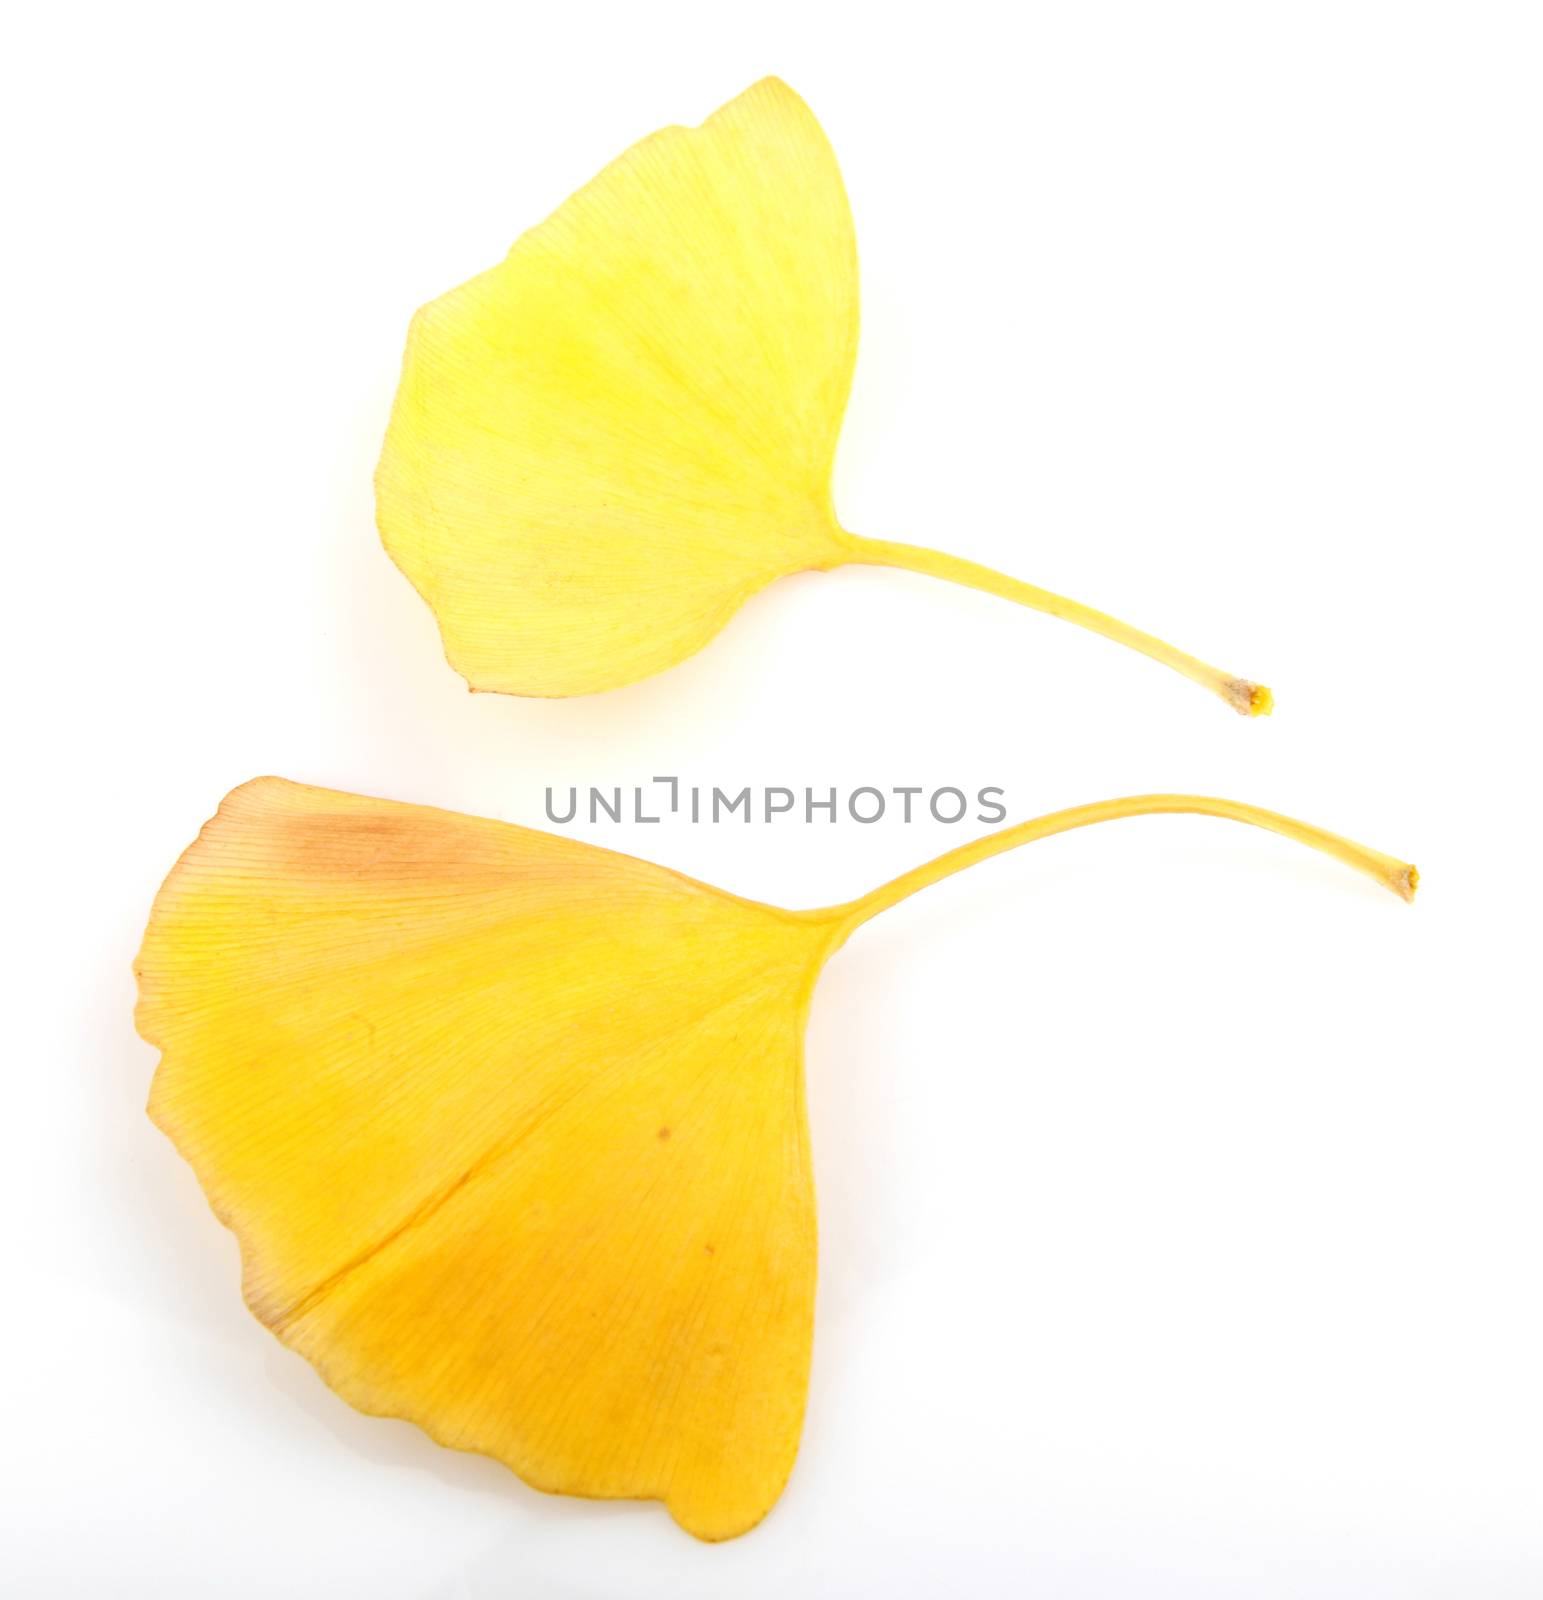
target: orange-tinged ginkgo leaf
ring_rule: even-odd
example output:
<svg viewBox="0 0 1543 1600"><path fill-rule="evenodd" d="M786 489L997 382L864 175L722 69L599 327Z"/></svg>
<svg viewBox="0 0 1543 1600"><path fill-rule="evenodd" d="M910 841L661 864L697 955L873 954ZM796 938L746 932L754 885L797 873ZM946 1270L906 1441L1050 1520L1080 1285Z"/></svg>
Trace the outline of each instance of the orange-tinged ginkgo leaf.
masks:
<svg viewBox="0 0 1543 1600"><path fill-rule="evenodd" d="M695 129L669 128L640 142L516 242L503 262L423 308L414 320L376 482L379 527L387 550L435 611L449 660L473 688L534 696L571 696L619 686L672 666L706 645L752 593L784 575L856 562L907 568L986 590L1090 628L1170 665L1250 715L1270 710L1270 693L1078 603L933 549L853 536L839 526L831 497L831 472L858 344L858 276L852 220L834 155L808 107L783 82L765 78Z"/></svg>
<svg viewBox="0 0 1543 1600"><path fill-rule="evenodd" d="M1159 794L1075 809L989 835L848 904L797 913L741 899L658 866L540 831L261 778L233 792L170 874L154 905L139 962L139 1031L163 1052L149 1106L242 1244L245 1296L256 1315L358 1409L412 1419L443 1444L494 1455L538 1488L587 1496L660 1498L690 1533L716 1540L746 1532L776 1501L798 1448L811 1351L817 1246L802 1072L804 1018L823 962L867 919L915 890L1013 845L1110 817L1187 810L1256 823L1330 852L1411 897L1413 868L1305 825L1227 801Z"/></svg>

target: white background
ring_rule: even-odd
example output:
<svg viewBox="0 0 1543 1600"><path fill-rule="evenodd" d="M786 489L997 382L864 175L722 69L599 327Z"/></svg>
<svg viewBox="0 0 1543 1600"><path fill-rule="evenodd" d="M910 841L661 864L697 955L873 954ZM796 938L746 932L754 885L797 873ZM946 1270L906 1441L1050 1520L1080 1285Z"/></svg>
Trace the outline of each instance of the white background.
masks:
<svg viewBox="0 0 1543 1600"><path fill-rule="evenodd" d="M1543 404L1543 38L1535 6L1460 5L933 7L438 4L36 7L6 23L0 103L7 162L3 377L9 712L7 1186L0 1576L16 1595L485 1597L1052 1596L1515 1597L1543 1593L1543 1085L1536 1019L1537 629ZM822 1220L821 1294L807 1432L790 1488L763 1528L724 1548L694 1544L655 1506L554 1501L399 1424L354 1415L243 1310L234 1244L142 1109L155 1055L133 1035L131 960L158 881L227 788L259 772L540 824L546 783L1001 784L1012 820L1102 796L1163 788L1220 792L1300 815L1419 862L1417 907L1283 841L1203 818L1132 821L1039 844L916 898L858 935L820 984L807 1057ZM576 703L471 697L443 662L430 615L377 547L369 483L411 310L486 265L612 155L661 123L693 122L770 70L810 100L842 159L863 250L864 340L838 471L838 507L855 532L939 544L1115 612L1278 692L1276 716L1249 724L1161 667L1043 617L912 575L857 568L775 585L701 655L655 681ZM746 894L802 906L845 898L983 829L787 823L581 830Z"/></svg>

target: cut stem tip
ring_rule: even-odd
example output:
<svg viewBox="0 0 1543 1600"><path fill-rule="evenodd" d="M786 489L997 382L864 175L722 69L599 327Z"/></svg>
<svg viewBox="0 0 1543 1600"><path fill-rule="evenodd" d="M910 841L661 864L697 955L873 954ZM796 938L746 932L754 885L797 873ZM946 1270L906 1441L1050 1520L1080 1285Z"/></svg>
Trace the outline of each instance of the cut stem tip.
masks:
<svg viewBox="0 0 1543 1600"><path fill-rule="evenodd" d="M1229 679L1225 687L1225 698L1239 714L1250 717L1270 716L1274 708L1274 694L1267 686L1238 678Z"/></svg>

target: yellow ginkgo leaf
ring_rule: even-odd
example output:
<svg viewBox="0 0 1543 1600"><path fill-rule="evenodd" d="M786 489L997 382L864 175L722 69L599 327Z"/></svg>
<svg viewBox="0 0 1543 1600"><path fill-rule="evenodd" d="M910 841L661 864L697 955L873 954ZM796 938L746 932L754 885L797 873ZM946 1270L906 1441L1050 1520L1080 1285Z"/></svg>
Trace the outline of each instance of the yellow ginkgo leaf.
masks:
<svg viewBox="0 0 1543 1600"><path fill-rule="evenodd" d="M763 79L695 129L667 128L633 147L515 244L503 262L425 307L415 317L376 482L379 525L387 550L435 611L449 661L474 689L538 696L573 696L622 685L672 666L706 645L751 594L786 574L855 562L909 568L985 590L1088 627L1185 673L1248 715L1269 712L1270 693L1083 605L933 549L852 536L837 524L830 477L858 343L858 277L852 220L834 155L808 107L781 81Z"/></svg>
<svg viewBox="0 0 1543 1600"><path fill-rule="evenodd" d="M1156 812L1197 812L1254 823L1329 852L1410 898L1413 868L1301 823L1224 800L1162 795L1106 802L1015 826L958 849L850 904L796 913L742 899L645 862L539 831L262 778L233 792L161 888L138 962L140 1032L163 1052L149 1106L242 1244L245 1295L254 1313L359 1410L411 1419L444 1444L493 1455L540 1489L590 1496L658 1498L697 1537L722 1540L750 1529L776 1501L798 1449L811 1349L817 1241L801 1068L805 1015L822 964L867 918L958 869L1029 840L1105 819Z"/></svg>

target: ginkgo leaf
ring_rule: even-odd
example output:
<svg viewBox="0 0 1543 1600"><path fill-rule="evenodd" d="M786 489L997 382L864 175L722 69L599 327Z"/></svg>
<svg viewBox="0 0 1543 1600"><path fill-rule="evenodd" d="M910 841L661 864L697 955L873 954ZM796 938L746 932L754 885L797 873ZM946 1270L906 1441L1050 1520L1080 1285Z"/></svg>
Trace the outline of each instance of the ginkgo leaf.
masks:
<svg viewBox="0 0 1543 1600"><path fill-rule="evenodd" d="M856 563L908 568L988 591L1092 629L1174 667L1250 715L1271 709L1270 693L1081 604L933 549L851 535L837 523L830 478L858 344L858 278L853 225L834 154L809 109L783 82L766 78L693 129L669 128L636 144L513 246L505 261L423 308L414 320L376 482L379 528L388 551L436 613L448 659L474 689L538 696L574 696L625 684L672 666L706 645L751 594L783 575Z"/></svg>
<svg viewBox="0 0 1543 1600"><path fill-rule="evenodd" d="M138 964L140 1033L162 1051L149 1110L194 1168L216 1213L239 1237L250 1309L359 1410L411 1419L444 1444L493 1455L538 1488L586 1496L659 1498L693 1535L720 1540L749 1530L776 1501L798 1450L811 1350L817 1248L801 1060L805 1017L822 964L868 918L924 886L1013 845L1110 817L1185 810L1253 822L1329 852L1412 897L1412 867L1288 819L1226 801L1160 794L1075 809L988 835L851 903L800 913L748 901L642 861L539 831L262 778L233 792L169 876L155 903Z"/></svg>

